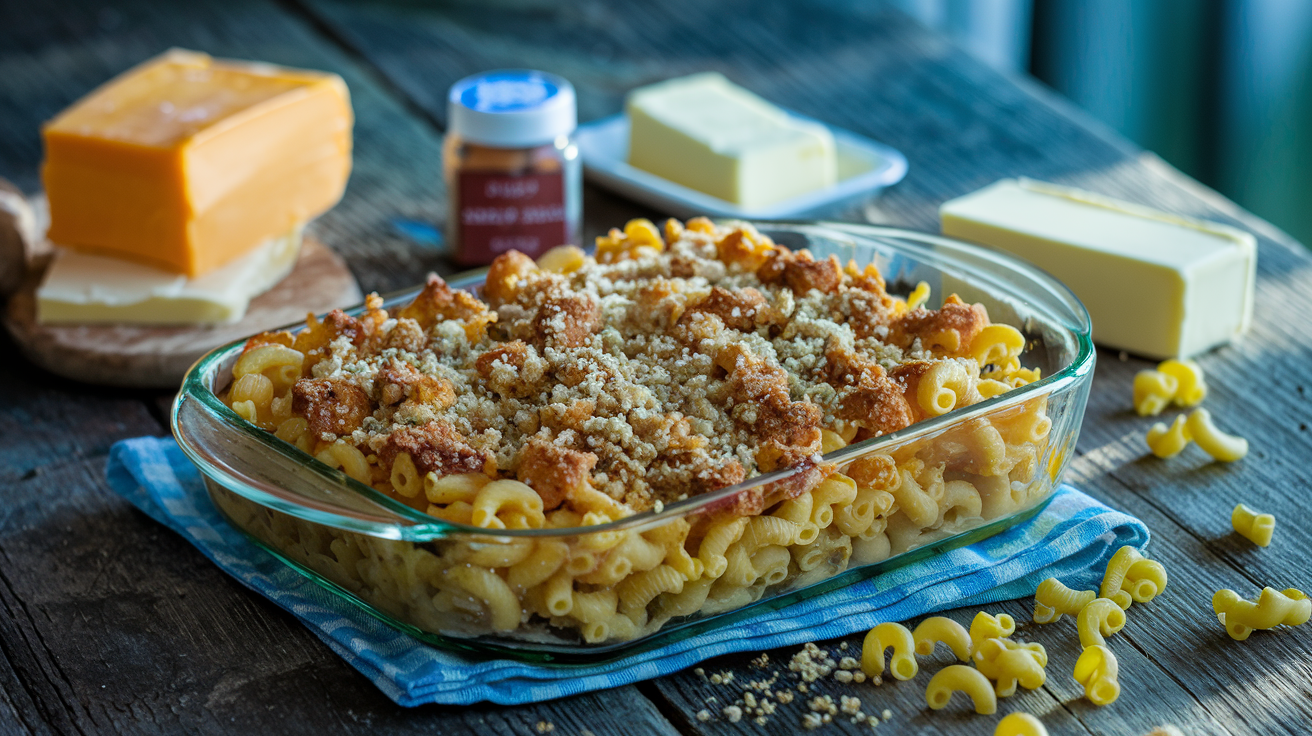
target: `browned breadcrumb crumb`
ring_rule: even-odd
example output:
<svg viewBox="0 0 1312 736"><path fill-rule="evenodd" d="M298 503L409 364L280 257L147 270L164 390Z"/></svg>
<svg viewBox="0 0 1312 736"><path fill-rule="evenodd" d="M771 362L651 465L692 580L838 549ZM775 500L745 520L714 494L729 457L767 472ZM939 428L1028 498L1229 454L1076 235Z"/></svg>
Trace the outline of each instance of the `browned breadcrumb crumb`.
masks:
<svg viewBox="0 0 1312 736"><path fill-rule="evenodd" d="M850 431L859 439L894 431L924 418L910 401L921 366L937 361L960 361L978 376L969 345L988 320L983 308L949 297L941 310L910 309L887 294L878 271L779 247L747 225L719 227L698 219L695 225L668 227L665 250L640 249L629 256L590 259L568 275L543 270L520 252L505 253L492 264L480 299L431 276L414 303L387 313L375 295L358 319L336 310L295 336L266 332L247 345L289 344L305 354L302 377L293 388L293 413L307 420L311 436L324 443L344 438L377 461L375 484L385 490L394 458L407 452L421 473L479 472L522 480L540 493L548 510L568 501L568 491L585 480L635 513L740 482L765 471L807 463L819 452L821 428ZM738 511L760 510L763 499L746 494L734 501Z"/></svg>

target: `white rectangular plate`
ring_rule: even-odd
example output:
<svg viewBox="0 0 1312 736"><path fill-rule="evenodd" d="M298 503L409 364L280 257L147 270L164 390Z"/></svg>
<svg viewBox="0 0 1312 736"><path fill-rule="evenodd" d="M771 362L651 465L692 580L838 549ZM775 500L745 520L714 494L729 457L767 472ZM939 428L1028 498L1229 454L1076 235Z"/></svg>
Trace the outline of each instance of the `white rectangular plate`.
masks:
<svg viewBox="0 0 1312 736"><path fill-rule="evenodd" d="M591 180L620 194L680 217L700 215L758 220L798 218L860 198L873 196L881 190L898 182L906 175L908 165L905 156L897 150L846 130L830 127L836 146L838 180L835 185L762 207L748 208L702 193L627 164L629 128L628 117L622 113L580 126L577 135L585 175Z"/></svg>

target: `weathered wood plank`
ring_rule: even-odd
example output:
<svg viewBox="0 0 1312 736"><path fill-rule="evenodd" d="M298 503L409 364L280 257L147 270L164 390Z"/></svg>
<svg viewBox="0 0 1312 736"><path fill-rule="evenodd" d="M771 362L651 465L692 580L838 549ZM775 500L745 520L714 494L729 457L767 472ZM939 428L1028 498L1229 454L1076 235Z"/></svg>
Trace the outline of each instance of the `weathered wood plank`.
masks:
<svg viewBox="0 0 1312 736"><path fill-rule="evenodd" d="M400 709L320 642L292 616L237 584L182 540L110 492L103 483L103 457L70 463L0 488L7 509L0 523L0 641L23 682L35 692L38 716L62 732L203 733L259 732L274 722L285 733L537 733L538 722L550 722L563 733L626 734L633 726L653 733L674 734L652 704L629 687L536 706Z"/></svg>
<svg viewBox="0 0 1312 736"><path fill-rule="evenodd" d="M107 391L38 372L19 357L17 349L6 334L0 334L0 353L13 357L0 363L0 482L10 481L39 471L42 467L105 453L113 442L129 437L159 433L162 429L141 403L141 392Z"/></svg>

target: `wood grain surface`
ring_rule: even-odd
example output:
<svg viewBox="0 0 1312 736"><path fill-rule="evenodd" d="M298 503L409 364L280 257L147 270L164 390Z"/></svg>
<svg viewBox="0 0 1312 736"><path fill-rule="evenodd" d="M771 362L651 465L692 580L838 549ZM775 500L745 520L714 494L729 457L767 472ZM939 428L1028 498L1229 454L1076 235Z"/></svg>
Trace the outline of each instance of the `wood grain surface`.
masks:
<svg viewBox="0 0 1312 736"><path fill-rule="evenodd" d="M230 325L200 326L161 326L118 324L73 324L41 325L37 320L37 292L44 267L34 268L19 291L11 296L3 314L4 324L25 357L34 364L60 376L97 385L174 390L197 359L214 348L249 335L302 321L308 313L320 314L335 308L358 305L364 297L342 258L311 236L306 237L293 270L270 290L253 298L243 319Z"/></svg>
<svg viewBox="0 0 1312 736"><path fill-rule="evenodd" d="M112 74L171 45L337 71L351 87L357 118L354 173L344 202L316 224L316 235L345 258L365 289L391 290L417 282L426 270L450 271L439 248L403 237L398 220L443 221L439 147L447 85L467 73L503 66L529 66L563 74L576 84L583 121L617 112L631 86L712 68L772 100L900 148L912 163L907 179L880 198L829 216L935 230L937 204L1004 176L1021 175L1067 183L1178 212L1237 224L1259 236L1259 291L1254 331L1243 339L1200 359L1213 387L1207 405L1221 426L1251 439L1251 456L1232 466L1211 462L1195 448L1170 461L1151 458L1141 438L1149 423L1128 410L1132 376L1148 363L1103 351L1070 479L1097 497L1142 519L1152 531L1151 552L1171 573L1166 595L1130 610L1129 625L1109 642L1121 663L1122 698L1109 708L1091 706L1069 674L1077 653L1071 623L1022 627L1021 636L1045 644L1051 656L1046 685L1000 702L999 714L1022 708L1042 717L1051 734L1139 735L1168 722L1191 734L1301 734L1312 731L1312 625L1232 642L1210 612L1210 597L1221 586L1252 594L1263 585L1312 587L1312 535L1307 520L1312 454L1308 394L1312 383L1312 258L1288 237L1119 138L1030 81L999 76L894 12L861 2L575 2L363 3L327 0L102 3L77 0L55 10L30 3L0 2L0 174L32 192L40 156L38 124ZM162 393L89 389L12 358L0 371L0 732L538 733L539 721L560 733L790 734L799 732L803 703L782 706L766 725L727 721L718 710L742 695L742 681L785 668L795 648L771 652L763 670L746 654L703 662L704 672L734 671L734 685L716 685L691 671L601 693L520 708L397 708L285 613L223 575L197 552L110 493L103 484L104 454L117 438L164 432ZM925 708L923 687L937 665L926 661L910 683L819 683L821 693L859 697L864 711L893 715L873 733L991 734L996 718L977 717L958 704L937 713ZM594 235L632 216L661 216L590 185L585 188L585 235ZM1240 499L1281 519L1271 548L1258 549L1229 531L1229 511ZM1029 621L1028 600L989 607ZM817 733L873 732L840 718ZM974 610L948 613L964 623Z"/></svg>

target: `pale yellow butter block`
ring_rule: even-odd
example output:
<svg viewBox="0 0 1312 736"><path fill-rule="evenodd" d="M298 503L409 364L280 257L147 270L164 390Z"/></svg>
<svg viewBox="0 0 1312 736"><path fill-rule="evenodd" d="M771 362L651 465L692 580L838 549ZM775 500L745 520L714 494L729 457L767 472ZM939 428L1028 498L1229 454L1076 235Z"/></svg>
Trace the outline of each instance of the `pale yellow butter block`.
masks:
<svg viewBox="0 0 1312 736"><path fill-rule="evenodd" d="M244 316L251 299L273 287L293 269L300 250L302 230L298 228L290 234L268 240L249 253L203 275L191 277L123 259L58 248L37 292L37 321L43 324L91 323L123 323L160 325L236 323Z"/></svg>
<svg viewBox="0 0 1312 736"><path fill-rule="evenodd" d="M1092 319L1094 341L1103 346L1158 359L1191 356L1226 343L1245 332L1251 324L1255 284L1256 240L1251 234L1217 223L1178 216L1079 190L1025 179L1007 179L943 204L939 210L943 234L991 246L1028 260L1068 285L1087 307Z"/></svg>
<svg viewBox="0 0 1312 736"><path fill-rule="evenodd" d="M837 177L837 158L833 134L821 124L797 119L754 94L733 84L718 73L701 73L648 86L631 92L626 103L630 126L629 164L668 180L745 207L762 207L835 184Z"/></svg>

